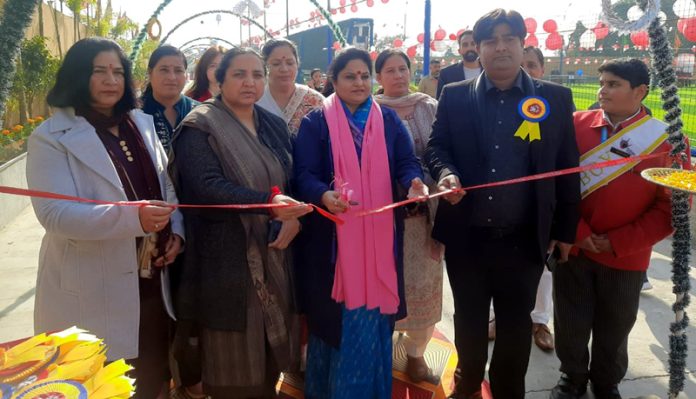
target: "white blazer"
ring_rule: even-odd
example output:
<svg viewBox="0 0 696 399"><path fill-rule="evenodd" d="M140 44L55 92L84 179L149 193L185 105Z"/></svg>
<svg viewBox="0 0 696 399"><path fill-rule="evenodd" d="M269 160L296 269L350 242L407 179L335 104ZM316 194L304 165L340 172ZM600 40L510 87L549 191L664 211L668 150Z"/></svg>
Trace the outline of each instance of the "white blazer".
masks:
<svg viewBox="0 0 696 399"><path fill-rule="evenodd" d="M37 333L63 329L74 325L90 331L106 341L108 360L129 359L138 357L139 305L139 279L136 255L136 237L146 236L140 224L137 207L108 206L59 200L32 198L33 207L39 221L46 230L40 251L34 314L34 328ZM93 127L83 117L75 116L73 108L59 109L33 132L28 141L27 176L29 189L109 201L127 201L126 195L115 168L104 146ZM170 203L179 203L167 173L167 158L155 132L152 117L134 109L130 115L142 135L158 175L164 200ZM175 211L171 218L173 232L184 238L183 220L180 211Z"/></svg>

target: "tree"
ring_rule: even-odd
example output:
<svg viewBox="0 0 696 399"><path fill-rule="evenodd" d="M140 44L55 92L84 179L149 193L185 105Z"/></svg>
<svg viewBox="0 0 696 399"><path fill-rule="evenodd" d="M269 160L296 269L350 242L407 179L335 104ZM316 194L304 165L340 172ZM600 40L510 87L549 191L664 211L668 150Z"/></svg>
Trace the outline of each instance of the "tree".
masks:
<svg viewBox="0 0 696 399"><path fill-rule="evenodd" d="M94 5L98 0L66 0L66 4L73 14L74 36L76 41L80 39L80 23L81 15L82 11L89 7L90 5Z"/></svg>
<svg viewBox="0 0 696 399"><path fill-rule="evenodd" d="M137 57L133 62L132 68L133 74L133 79L137 87L143 87L147 79L147 64L150 56L159 45L159 41L147 40L142 45L141 52L140 50ZM116 40L123 49L126 54L132 51L134 41L122 38L116 39Z"/></svg>
<svg viewBox="0 0 696 399"><path fill-rule="evenodd" d="M13 80L15 72L15 60L19 52L21 40L31 22L33 12L38 3L38 0L7 0L4 4L2 16L0 20L0 117L5 113L5 106Z"/></svg>
<svg viewBox="0 0 696 399"><path fill-rule="evenodd" d="M83 8L83 0L66 0L66 6L70 9L73 14L73 26L74 38L76 42L79 38L79 24L80 14Z"/></svg>
<svg viewBox="0 0 696 399"><path fill-rule="evenodd" d="M51 55L46 45L46 39L42 36L36 36L30 39L25 39L22 43L20 54L18 58L17 72L14 79L13 90L13 94L20 104L20 120L23 124L28 116L35 116L33 105L35 99L39 96L46 94L54 81L60 61ZM22 101L26 100L26 111L23 112Z"/></svg>

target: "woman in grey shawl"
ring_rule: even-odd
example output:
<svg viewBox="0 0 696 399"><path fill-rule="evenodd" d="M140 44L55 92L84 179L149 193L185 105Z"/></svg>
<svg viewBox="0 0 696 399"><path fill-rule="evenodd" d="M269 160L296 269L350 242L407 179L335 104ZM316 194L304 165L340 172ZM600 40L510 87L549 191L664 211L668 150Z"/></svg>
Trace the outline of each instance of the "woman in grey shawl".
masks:
<svg viewBox="0 0 696 399"><path fill-rule="evenodd" d="M290 276L290 261L285 249L301 229L298 218L311 211L310 207L282 194L288 187L289 172L292 168L290 136L284 121L253 104L262 96L265 82L264 63L257 53L248 49L233 49L225 54L216 72L221 91L220 95L196 108L185 118L174 139L174 158L170 164L173 177L184 201L189 204L248 204L269 203L290 205L270 211L262 210L238 211L222 209L193 209L185 211L185 223L190 236L184 258L182 281L177 298L178 318L198 324L201 350L202 377L205 393L214 397L255 398L275 397L274 387L281 371L295 367L299 359L298 342L299 326L294 307ZM273 219L282 223L276 238L269 234Z"/></svg>
<svg viewBox="0 0 696 399"><path fill-rule="evenodd" d="M437 203L434 199L407 209L404 234L404 271L406 304L408 316L396 323L395 329L404 332L404 344L407 355L407 373L414 382L427 381L434 383L437 381L428 367L423 356L428 343L434 331L435 324L441 319L442 303L443 269L442 259L444 247L430 237ZM402 120L414 141L416 156L421 157L429 139L438 101L425 94L416 92L409 93L410 75L410 61L404 52L396 50L384 50L376 60L375 67L378 82L383 86L384 93L375 96L375 100L381 105L394 109ZM434 193L435 183L426 171L426 183Z"/></svg>

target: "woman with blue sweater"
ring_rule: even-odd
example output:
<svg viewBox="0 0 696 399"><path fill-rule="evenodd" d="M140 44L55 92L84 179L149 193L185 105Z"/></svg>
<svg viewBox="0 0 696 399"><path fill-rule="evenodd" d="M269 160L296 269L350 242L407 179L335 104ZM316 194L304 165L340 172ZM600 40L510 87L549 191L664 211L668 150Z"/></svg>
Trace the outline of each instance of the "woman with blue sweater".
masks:
<svg viewBox="0 0 696 399"><path fill-rule="evenodd" d="M308 399L369 398L391 398L392 336L395 321L405 316L402 251L403 241L403 211L399 209L361 217L363 211L381 207L398 200L398 186L408 191L409 198L427 195L428 189L423 183L422 169L415 155L412 139L395 112L379 106L371 97L372 62L367 51L351 48L337 55L329 71L329 77L335 88L335 94L326 99L323 107L309 114L302 122L294 147L294 187L297 198L323 207L346 222L340 226L313 214L304 220L303 230L297 246L296 274L300 299L310 332L305 383L305 395Z"/></svg>

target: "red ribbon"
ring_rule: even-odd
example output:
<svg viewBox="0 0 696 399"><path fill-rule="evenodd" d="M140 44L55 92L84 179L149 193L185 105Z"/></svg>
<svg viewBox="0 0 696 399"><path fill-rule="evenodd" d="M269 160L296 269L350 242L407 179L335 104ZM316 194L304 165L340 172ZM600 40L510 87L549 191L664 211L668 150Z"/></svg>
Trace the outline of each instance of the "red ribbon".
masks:
<svg viewBox="0 0 696 399"><path fill-rule="evenodd" d="M0 186L0 193L23 196L50 199L63 200L101 205L124 206L143 206L148 204L141 201L122 201L116 202L90 199L42 191L17 188L14 187ZM214 205L169 204L167 206L173 208L196 208L229 209L247 210L250 209L264 209L281 208L294 206L290 204L268 204L236 204ZM313 204L305 204L310 206L316 211L323 216L337 224L341 225L345 222L335 215Z"/></svg>
<svg viewBox="0 0 696 399"><path fill-rule="evenodd" d="M375 209L363 211L358 215L365 216L382 212L409 204L443 196L453 193L458 193L477 189L494 187L549 178L578 173L594 169L608 167L660 157L669 153L667 152L655 153L607 161L555 171L542 173L528 176L501 181L448 190L422 197L412 198L394 203ZM41 198L63 200L104 205L127 206L145 206L143 202L130 201L114 202L90 199L42 191L23 189L4 186L0 186L0 193ZM168 206L174 208L202 208L225 209L240 209L238 210L280 208L294 206L289 204L253 204L201 205L179 204L169 204ZM322 208L313 204L307 204L324 217L339 225L345 223L342 219Z"/></svg>
<svg viewBox="0 0 696 399"><path fill-rule="evenodd" d="M661 157L668 154L667 152L656 153L630 157L596 163L555 171L548 172L517 178L496 182L481 184L463 188L450 189L423 197L418 197L405 200L390 204L380 208L364 211L358 215L365 216L382 212L412 203L424 201L428 199L441 197L453 193L459 193L477 189L494 187L555 177L588 171L589 170L614 166L632 162L637 162L649 159Z"/></svg>

